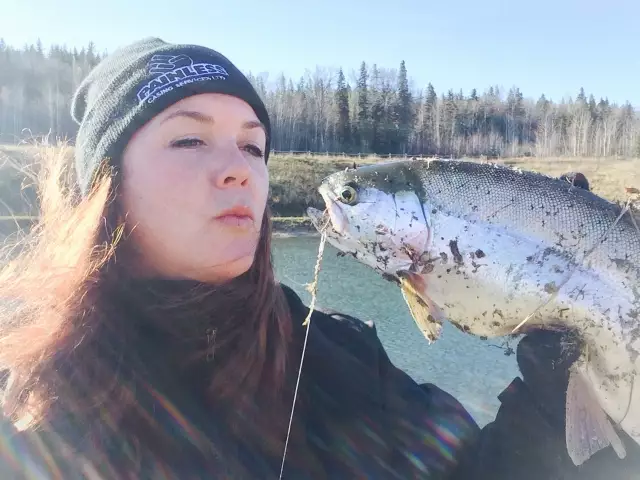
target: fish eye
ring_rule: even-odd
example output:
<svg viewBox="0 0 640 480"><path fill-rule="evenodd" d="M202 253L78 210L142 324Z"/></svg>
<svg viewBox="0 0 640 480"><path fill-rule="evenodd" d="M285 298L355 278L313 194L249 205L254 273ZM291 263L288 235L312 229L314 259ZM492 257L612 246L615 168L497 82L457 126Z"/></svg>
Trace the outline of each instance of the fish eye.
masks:
<svg viewBox="0 0 640 480"><path fill-rule="evenodd" d="M342 202L348 204L353 204L355 201L357 197L356 190L352 187L347 185L347 186L342 187L339 197Z"/></svg>

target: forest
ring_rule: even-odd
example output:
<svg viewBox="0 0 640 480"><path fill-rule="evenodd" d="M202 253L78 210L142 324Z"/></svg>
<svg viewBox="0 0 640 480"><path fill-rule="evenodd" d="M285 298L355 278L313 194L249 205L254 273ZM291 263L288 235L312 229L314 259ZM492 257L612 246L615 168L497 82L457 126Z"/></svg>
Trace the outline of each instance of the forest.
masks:
<svg viewBox="0 0 640 480"><path fill-rule="evenodd" d="M274 151L417 155L451 157L515 157L519 156L640 157L640 121L630 102L619 105L589 94L577 85L575 98L551 99L540 93L527 98L516 85L506 89L495 85L464 92L449 86L436 88L430 83L416 87L403 60L391 69L364 60L359 68L349 72L320 66L311 67L302 78L286 78L282 75L255 74L248 70L244 71L262 96L272 117ZM40 43L20 47L10 46L0 39L0 143L15 144L42 135L73 140L77 127L69 113L72 94L87 73L105 54L92 43L81 48L53 45L46 48Z"/></svg>

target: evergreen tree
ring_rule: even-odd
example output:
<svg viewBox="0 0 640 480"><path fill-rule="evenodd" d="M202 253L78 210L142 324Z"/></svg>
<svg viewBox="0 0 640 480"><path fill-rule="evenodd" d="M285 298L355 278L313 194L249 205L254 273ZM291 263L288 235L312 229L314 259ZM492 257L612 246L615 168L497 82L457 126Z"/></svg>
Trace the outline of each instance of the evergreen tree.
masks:
<svg viewBox="0 0 640 480"><path fill-rule="evenodd" d="M368 72L365 62L363 61L360 67L360 72L357 84L358 104L357 126L357 130L359 133L359 146L362 151L367 151L371 141L370 118L370 111L368 89Z"/></svg>
<svg viewBox="0 0 640 480"><path fill-rule="evenodd" d="M407 143L410 135L410 131L412 124L412 97L409 89L409 85L405 61L402 60L400 66L397 83L397 94L395 107L397 122L397 128L398 132L396 141L401 152L404 153L407 151L408 147Z"/></svg>
<svg viewBox="0 0 640 480"><path fill-rule="evenodd" d="M349 146L351 141L350 132L349 97L344 75L342 70L340 67L338 74L337 84L335 93L338 121L336 129L338 144L345 149L345 146Z"/></svg>

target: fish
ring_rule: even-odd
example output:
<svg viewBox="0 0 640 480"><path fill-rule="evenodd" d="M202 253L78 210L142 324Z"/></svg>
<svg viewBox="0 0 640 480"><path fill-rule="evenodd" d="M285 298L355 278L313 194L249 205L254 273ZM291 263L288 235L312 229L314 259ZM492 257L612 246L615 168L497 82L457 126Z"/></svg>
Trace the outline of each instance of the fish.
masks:
<svg viewBox="0 0 640 480"><path fill-rule="evenodd" d="M640 307L640 232L637 222L625 206L609 201L566 180L505 165L458 160L410 159L361 166L328 175L317 188L327 208L323 211L312 207L306 212L314 225L343 256L349 254L399 287L414 321L430 344L440 338L445 320L469 334L485 338L524 334L534 328L553 329L566 328L578 333L582 345L579 358L570 367L567 391L565 432L567 451L575 465L580 465L598 451L610 445L621 459L627 454L619 433L621 429L640 445Z"/></svg>

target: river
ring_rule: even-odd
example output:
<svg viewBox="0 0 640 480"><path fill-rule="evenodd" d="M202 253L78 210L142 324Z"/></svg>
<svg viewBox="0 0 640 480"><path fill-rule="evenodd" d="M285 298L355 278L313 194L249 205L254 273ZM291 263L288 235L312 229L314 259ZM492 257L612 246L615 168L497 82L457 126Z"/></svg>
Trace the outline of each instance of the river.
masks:
<svg viewBox="0 0 640 480"><path fill-rule="evenodd" d="M456 397L469 410L481 426L495 418L499 404L497 396L519 372L514 355L505 356L504 339L484 340L462 333L446 322L440 339L429 345L413 321L399 289L383 279L373 271L350 257L337 257L337 250L326 243L318 289L317 306L329 308L375 322L379 336L392 362L411 376L416 381L433 383ZM312 280L319 242L319 238L294 237L274 239L274 261L278 280L292 288L308 303L311 297L304 285ZM510 340L508 346L515 350L518 341Z"/></svg>

